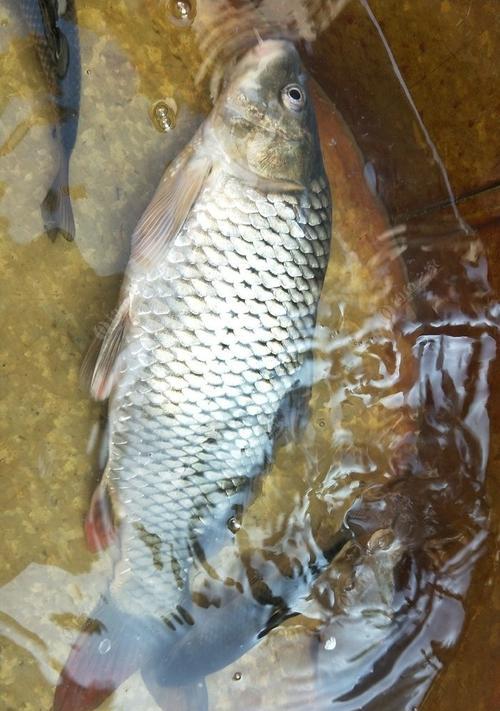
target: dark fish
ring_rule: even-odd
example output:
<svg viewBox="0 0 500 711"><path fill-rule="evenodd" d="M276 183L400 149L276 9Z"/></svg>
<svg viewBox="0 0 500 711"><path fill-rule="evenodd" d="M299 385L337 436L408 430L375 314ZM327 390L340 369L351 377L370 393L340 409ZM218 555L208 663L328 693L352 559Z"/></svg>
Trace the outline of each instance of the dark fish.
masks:
<svg viewBox="0 0 500 711"><path fill-rule="evenodd" d="M159 704L169 697L166 685L194 688L194 708L202 709L205 703L199 680L242 654L293 610L293 602L326 564L342 541L325 554L314 545L283 573L279 550L274 558L240 550L234 523L250 496L252 481L267 469L278 439L301 429L311 386L312 345L318 302L329 257L331 226L331 201L318 138L315 115L300 57L290 42L269 40L248 51L229 72L213 111L191 143L168 170L132 237L132 251L122 290L121 301L91 373L91 392L98 399L109 398L109 458L87 522L87 534L94 549L105 546L116 535L120 547L109 590L71 652L56 691L55 711L81 711L95 708L138 668Z"/></svg>
<svg viewBox="0 0 500 711"><path fill-rule="evenodd" d="M41 206L42 215L47 233L52 240L60 233L67 239L73 240L75 235L75 226L69 190L69 160L76 141L79 114L81 74L79 40L75 2L72 0L21 0L19 4L23 17L35 41L38 54L47 82L52 101L57 112L58 121L54 128L59 154L59 164L58 171Z"/></svg>

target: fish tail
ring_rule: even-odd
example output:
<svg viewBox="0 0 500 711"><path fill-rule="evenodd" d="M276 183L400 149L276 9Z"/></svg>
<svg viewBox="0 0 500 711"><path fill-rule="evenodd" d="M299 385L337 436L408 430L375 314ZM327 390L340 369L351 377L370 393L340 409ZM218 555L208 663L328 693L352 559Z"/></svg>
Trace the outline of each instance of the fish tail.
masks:
<svg viewBox="0 0 500 711"><path fill-rule="evenodd" d="M69 241L74 240L75 234L75 226L72 206L69 192L68 177L68 160L62 157L58 172L41 205L41 211L45 229L50 239L54 241L59 234Z"/></svg>
<svg viewBox="0 0 500 711"><path fill-rule="evenodd" d="M54 697L53 711L93 711L122 683L145 663L153 655L156 648L157 639L153 630L146 620L131 616L119 609L111 599L103 598L88 620L73 647L59 678Z"/></svg>

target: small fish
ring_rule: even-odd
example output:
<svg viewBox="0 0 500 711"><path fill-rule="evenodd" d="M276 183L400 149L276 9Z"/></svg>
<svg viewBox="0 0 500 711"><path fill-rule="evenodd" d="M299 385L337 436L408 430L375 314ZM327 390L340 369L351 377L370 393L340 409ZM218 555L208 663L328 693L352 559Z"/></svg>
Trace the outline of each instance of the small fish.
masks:
<svg viewBox="0 0 500 711"><path fill-rule="evenodd" d="M343 543L343 536L325 553L312 543L304 559L283 573L279 550L273 558L239 550L244 531L237 521L251 494L252 483L268 469L275 449L284 438L298 437L306 419L311 384L312 346L318 302L329 257L331 226L331 199L304 69L294 45L284 40L266 40L246 52L229 71L210 116L167 172L132 237L132 249L117 311L90 371L91 394L100 401L109 397L109 457L85 525L90 546L99 551L116 538L119 551L109 587L72 650L55 692L54 711L87 711L95 708L137 669L160 706L167 709L173 686L192 690L192 708L204 709L207 701L202 677L234 660L291 612L299 589L302 594ZM222 573L217 561L229 564L230 573Z"/></svg>
<svg viewBox="0 0 500 711"><path fill-rule="evenodd" d="M49 190L41 205L41 210L46 232L51 239L55 239L59 233L69 240L73 240L75 235L75 226L69 190L69 160L76 141L79 114L81 70L80 63L79 37L75 4L74 0L21 0L20 9L26 23L35 40L36 47L52 100L57 111L58 121L54 128L59 154L59 164L58 171Z"/></svg>

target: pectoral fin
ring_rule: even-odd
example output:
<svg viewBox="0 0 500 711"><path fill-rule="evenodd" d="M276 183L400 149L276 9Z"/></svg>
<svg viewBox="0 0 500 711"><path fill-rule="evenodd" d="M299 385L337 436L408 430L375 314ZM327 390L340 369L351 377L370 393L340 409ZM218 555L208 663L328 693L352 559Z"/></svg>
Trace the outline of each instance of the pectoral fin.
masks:
<svg viewBox="0 0 500 711"><path fill-rule="evenodd" d="M117 370L117 361L121 350L124 333L129 322L130 298L124 298L105 335L103 340L97 335L91 345L83 363L81 371L82 380L88 386L92 396L97 400L105 400L109 395L113 387Z"/></svg>
<svg viewBox="0 0 500 711"><path fill-rule="evenodd" d="M129 322L132 298L129 288L134 279L134 271L141 271L162 262L171 242L182 228L211 171L212 163L200 147L201 139L197 138L184 150L172 166L168 168L154 196L139 222L132 236L131 254L128 272L128 281L122 290L123 297L119 308L101 344L98 335L88 352L82 367L82 379L89 384L90 392L96 400L104 400L109 396L114 385L117 372L117 363L126 329Z"/></svg>
<svg viewBox="0 0 500 711"><path fill-rule="evenodd" d="M173 167L167 170L153 198L138 224L132 237L132 247L131 258L132 266L138 265L147 266L160 262L164 257L170 243L181 229L201 191L212 166L211 160L201 151L195 153L193 148L189 147Z"/></svg>

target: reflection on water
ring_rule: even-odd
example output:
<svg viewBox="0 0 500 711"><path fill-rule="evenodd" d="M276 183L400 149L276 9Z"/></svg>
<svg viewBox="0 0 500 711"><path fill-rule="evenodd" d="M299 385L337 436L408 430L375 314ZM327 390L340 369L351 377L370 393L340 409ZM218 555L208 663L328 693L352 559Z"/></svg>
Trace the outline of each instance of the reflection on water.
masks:
<svg viewBox="0 0 500 711"><path fill-rule="evenodd" d="M291 616L243 656L207 678L210 709L266 708L411 709L418 705L458 639L467 613L466 595L476 560L484 553L488 527L483 483L488 453L488 368L495 355L496 311L491 299L482 245L451 215L394 227L373 193L377 177L364 163L347 126L318 87L316 101L323 146L335 202L332 254L320 308L311 419L299 444L286 444L235 531L240 551L269 578L282 578L287 565L308 564L312 556L329 549L343 523L353 536L311 587L298 588ZM55 170L49 123L45 115L43 79L19 18L12 9L2 8L1 157L1 254L6 337L1 347L4 372L0 450L6 483L1 492L3 565L0 594L0 629L3 634L0 679L6 708L50 709L54 687L70 646L110 577L111 561L107 555L93 556L84 548L81 524L97 474L99 410L78 387L78 368L96 324L106 322L115 305L119 279L107 276L124 268L129 235L165 165L194 132L209 108L210 72L233 48L220 26L239 27L249 3L197 2L194 22L184 22L181 8L157 2L117 4L90 0L78 3L83 81L79 137L72 157L72 195L77 226L76 246L44 240L39 207ZM309 42L325 29L345 3L292 3L286 17L272 17L269 2L251 3L252 25L265 31L279 24ZM131 676L102 708L157 709L139 674ZM176 109L175 128L161 133L150 118L158 103ZM238 576L233 559L213 559L216 570ZM171 708L183 707L172 691ZM221 23L210 20L217 5Z"/></svg>

